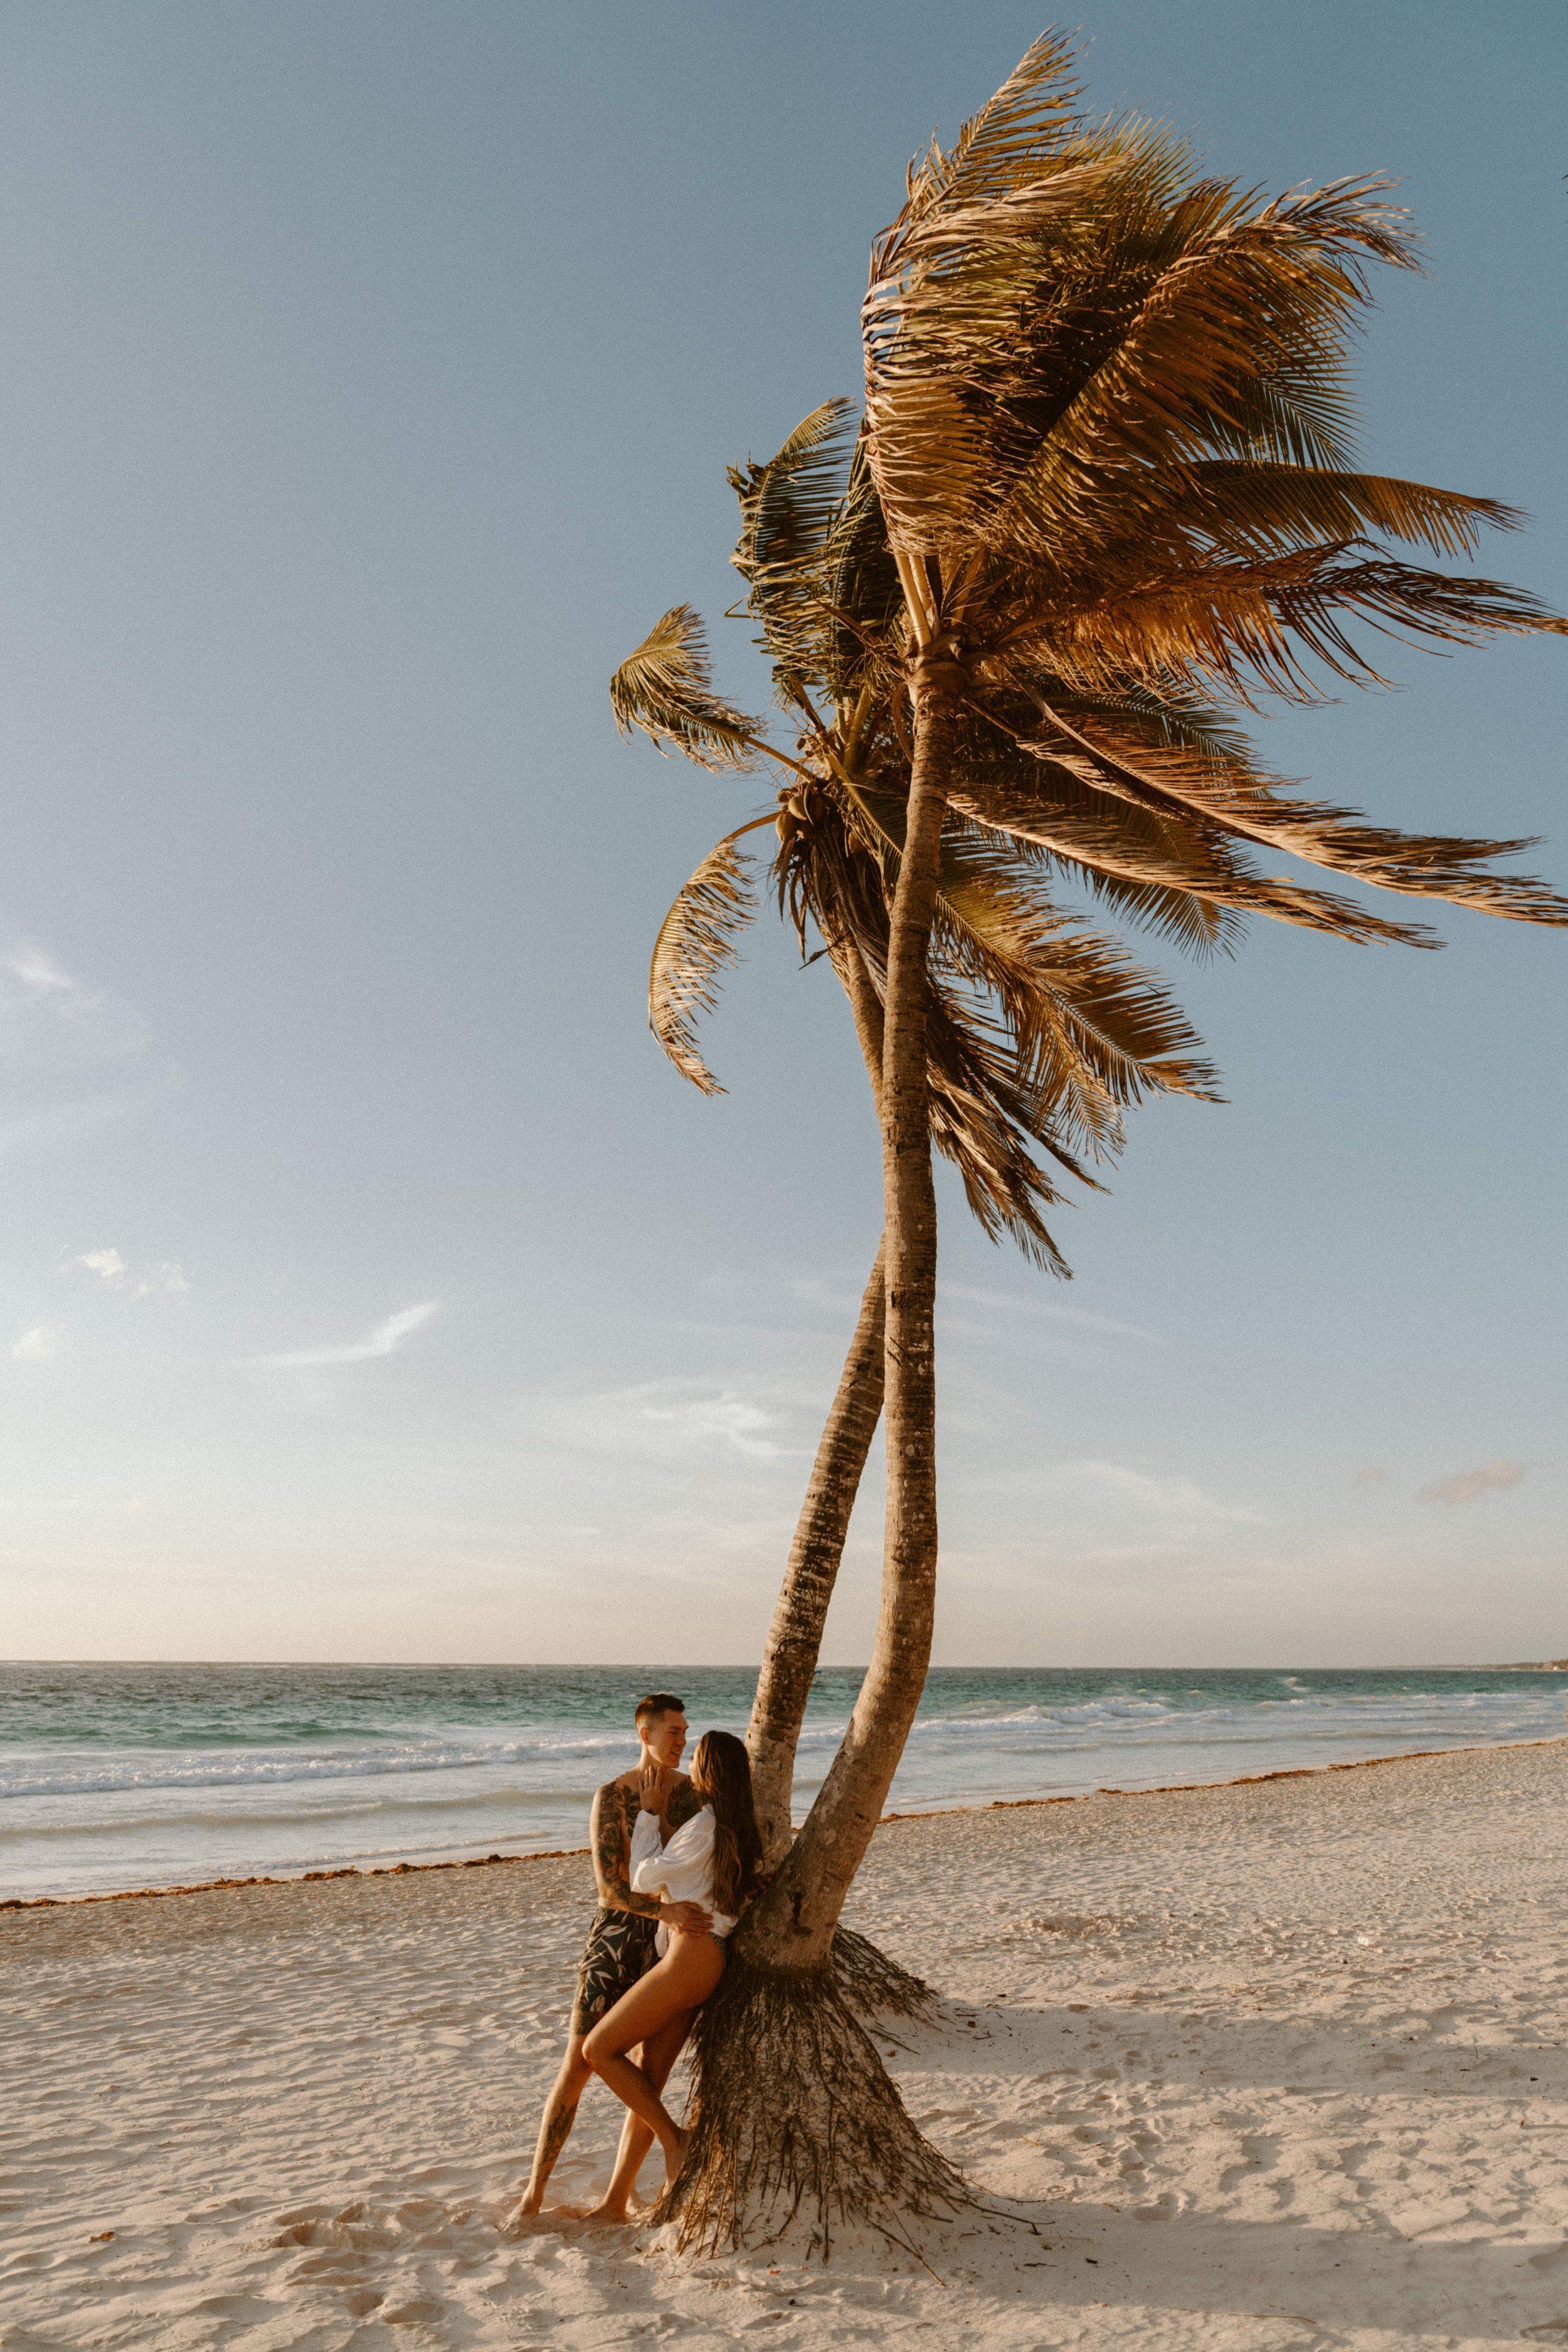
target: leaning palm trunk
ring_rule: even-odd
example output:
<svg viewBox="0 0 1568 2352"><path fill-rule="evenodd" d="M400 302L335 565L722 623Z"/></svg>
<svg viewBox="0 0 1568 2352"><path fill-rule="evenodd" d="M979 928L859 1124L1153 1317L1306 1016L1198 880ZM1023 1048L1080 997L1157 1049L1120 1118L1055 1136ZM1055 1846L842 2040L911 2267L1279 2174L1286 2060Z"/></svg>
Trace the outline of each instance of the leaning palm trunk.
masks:
<svg viewBox="0 0 1568 2352"><path fill-rule="evenodd" d="M764 1651L747 1735L758 1821L766 1867L776 1870L791 1844L794 1767L800 1732L857 1495L884 1399L885 1307L885 1247L879 1244L846 1362L819 1445ZM882 1101L883 1012L853 940L834 935L829 951L848 1001L879 1118Z"/></svg>
<svg viewBox="0 0 1568 2352"><path fill-rule="evenodd" d="M879 1247L805 1498L765 1648L747 1735L765 1867L778 1868L791 1847L795 1759L851 1516L882 1405L884 1384L884 1311L883 1252ZM828 1958L837 1990L859 2014L916 2017L929 2010L933 1997L928 1985L858 1932L840 1926L834 1934Z"/></svg>
<svg viewBox="0 0 1568 2352"><path fill-rule="evenodd" d="M836 2224L859 2219L902 2238L913 2215L954 2210L966 2195L960 2179L916 2129L828 1965L843 1901L875 1831L923 1687L933 1629L937 1547L934 1367L936 1212L930 1139L926 958L937 885L955 676L946 659L925 657L917 671L918 730L903 856L891 914L880 1096L884 1145L886 1317L887 1511L881 1604L874 1654L845 1739L798 1840L735 1934L724 1980L699 2022L689 2156L663 2206L683 2246L738 2242L751 2220L765 2213L776 2236L799 2218L825 2254Z"/></svg>
<svg viewBox="0 0 1568 2352"><path fill-rule="evenodd" d="M794 1771L798 1741L854 1507L885 1394L885 1245L879 1244L841 1378L819 1446L767 1641L747 1736L766 1865L781 1864L791 1844ZM920 2015L931 2002L930 1988L858 1932L837 1927L829 1958L839 1991L861 2014ZM883 1009L854 940L830 928L829 952L849 1003L880 1122L885 1024Z"/></svg>
<svg viewBox="0 0 1568 2352"><path fill-rule="evenodd" d="M883 1402L884 1311L883 1250L879 1247L861 1303L857 1326L819 1444L766 1643L747 1736L757 1816L766 1867L777 1868L790 1850L794 1768L799 1736L855 1501Z"/></svg>
<svg viewBox="0 0 1568 2352"><path fill-rule="evenodd" d="M923 1687L933 1627L937 1546L934 1364L936 1214L929 1122L926 957L936 888L944 803L943 781L952 727L948 671L926 665L917 692L919 733L910 790L908 825L890 921L881 1089L885 1210L887 1510L881 1604L872 1659L843 1744L791 1856L747 1924L744 1946L795 1970L821 1966L849 1886L879 1818Z"/></svg>

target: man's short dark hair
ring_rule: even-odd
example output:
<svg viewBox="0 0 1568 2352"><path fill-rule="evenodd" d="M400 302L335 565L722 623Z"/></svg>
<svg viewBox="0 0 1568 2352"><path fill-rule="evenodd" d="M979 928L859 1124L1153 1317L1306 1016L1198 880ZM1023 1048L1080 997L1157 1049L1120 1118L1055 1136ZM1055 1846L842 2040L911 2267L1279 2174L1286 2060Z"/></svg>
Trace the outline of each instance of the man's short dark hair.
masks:
<svg viewBox="0 0 1568 2352"><path fill-rule="evenodd" d="M656 1692L641 1697L635 1709L635 1723L639 1729L647 1723L668 1713L676 1712L685 1714L685 1705L681 1698L667 1692Z"/></svg>

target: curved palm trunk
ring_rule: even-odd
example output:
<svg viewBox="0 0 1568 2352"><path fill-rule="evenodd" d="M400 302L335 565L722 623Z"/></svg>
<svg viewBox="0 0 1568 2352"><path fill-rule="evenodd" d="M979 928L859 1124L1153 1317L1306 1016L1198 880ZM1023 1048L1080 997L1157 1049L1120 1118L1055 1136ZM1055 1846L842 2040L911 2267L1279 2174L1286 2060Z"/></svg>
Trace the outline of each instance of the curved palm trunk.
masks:
<svg viewBox="0 0 1568 2352"><path fill-rule="evenodd" d="M951 696L922 679L905 845L891 918L882 1076L886 1278L886 1391L888 1496L881 1607L872 1660L843 1744L790 1856L736 1935L736 1951L766 1967L812 1970L825 1960L847 1891L875 1830L923 1686L933 1625L937 1546L933 1326L936 1261L936 1217L928 1115L926 951L935 898L948 760L954 722Z"/></svg>
<svg viewBox="0 0 1568 2352"><path fill-rule="evenodd" d="M768 1868L777 1868L790 1847L794 1767L799 1735L855 1500L884 1399L884 1247L879 1244L841 1378L818 1448L767 1640L747 1733L758 1819ZM882 1095L883 1009L853 940L837 936L827 940L829 954L850 1006L879 1123Z"/></svg>
<svg viewBox="0 0 1568 2352"><path fill-rule="evenodd" d="M855 1500L883 1403L884 1314L883 1252L880 1246L863 1296L857 1326L816 1454L766 1643L747 1735L758 1823L766 1868L776 1868L790 1849L794 1768L799 1735Z"/></svg>
<svg viewBox="0 0 1568 2352"><path fill-rule="evenodd" d="M805 1826L768 1887L740 1922L721 1986L700 2015L693 2041L694 2084L686 2162L659 2207L683 2247L739 2244L758 2226L776 2232L798 2217L813 2249L827 2253L834 2222L863 2218L899 2236L913 2214L955 2210L968 2196L961 2179L916 2129L845 1993L831 1958L843 1899L874 1832L923 1686L933 1626L937 1542L933 1341L936 1228L927 1097L926 953L934 901L954 712L925 665L905 845L892 914L881 1097L884 1150L888 1499L881 1605L874 1654L847 1735Z"/></svg>

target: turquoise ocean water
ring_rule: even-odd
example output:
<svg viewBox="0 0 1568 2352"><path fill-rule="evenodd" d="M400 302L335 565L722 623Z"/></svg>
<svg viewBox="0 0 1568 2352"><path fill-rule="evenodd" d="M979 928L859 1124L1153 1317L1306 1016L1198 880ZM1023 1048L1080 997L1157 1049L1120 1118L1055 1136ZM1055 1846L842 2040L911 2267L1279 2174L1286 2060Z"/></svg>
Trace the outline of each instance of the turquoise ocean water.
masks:
<svg viewBox="0 0 1568 2352"><path fill-rule="evenodd" d="M754 1683L750 1671L689 1667L515 1667L183 1666L92 1664L0 1664L0 1895L68 1895L358 1864L366 1866L583 1845L593 1788L634 1759L630 1711L643 1688L667 1686L685 1697L693 1727L743 1729ZM1251 1773L1426 1748L1562 1736L1568 1675L1482 1668L1388 1671L999 1669L933 1670L889 1803L911 1811L1086 1790L1223 1780ZM826 1670L815 1685L800 1756L796 1812L804 1811L830 1760L859 1685L858 1671Z"/></svg>

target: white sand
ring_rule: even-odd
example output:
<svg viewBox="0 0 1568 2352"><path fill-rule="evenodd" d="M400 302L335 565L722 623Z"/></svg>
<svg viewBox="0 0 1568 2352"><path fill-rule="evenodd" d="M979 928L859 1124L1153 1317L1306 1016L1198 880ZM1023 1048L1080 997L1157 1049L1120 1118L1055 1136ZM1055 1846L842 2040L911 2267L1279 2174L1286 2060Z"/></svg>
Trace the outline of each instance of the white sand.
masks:
<svg viewBox="0 0 1568 2352"><path fill-rule="evenodd" d="M1236 1787L904 1821L879 1832L850 1916L943 1989L944 2018L892 2061L911 2110L978 2185L1026 2205L1041 2234L965 2221L921 2237L935 2276L858 2247L809 2273L758 2257L681 2267L637 2230L508 2239L498 2234L556 2057L590 1888L584 1861L268 1886L7 1914L0 1919L5 2068L0 2111L0 2342L11 2352L68 2347L481 2347L878 2344L1268 2352L1275 2347L1568 2344L1567 1745L1553 1743ZM556 2181L567 2198L603 2181L619 2110L594 2085Z"/></svg>

